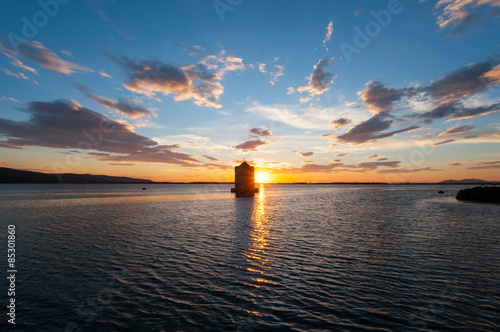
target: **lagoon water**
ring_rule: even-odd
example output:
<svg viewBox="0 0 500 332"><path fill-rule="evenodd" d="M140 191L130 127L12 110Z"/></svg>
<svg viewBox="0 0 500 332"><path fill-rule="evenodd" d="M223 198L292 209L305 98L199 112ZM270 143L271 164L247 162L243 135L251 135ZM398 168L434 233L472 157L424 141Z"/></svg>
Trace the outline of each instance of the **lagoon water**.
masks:
<svg viewBox="0 0 500 332"><path fill-rule="evenodd" d="M500 205L456 201L454 195L463 186L408 185L264 185L254 198L235 198L229 191L231 185L153 184L144 185L50 184L0 184L0 226L4 235L9 223L16 227L16 330L59 331L207 331L261 331L358 330L383 331L500 330ZM2 277L2 304L6 304L7 280ZM7 253L7 240L4 236L0 248L1 252Z"/></svg>

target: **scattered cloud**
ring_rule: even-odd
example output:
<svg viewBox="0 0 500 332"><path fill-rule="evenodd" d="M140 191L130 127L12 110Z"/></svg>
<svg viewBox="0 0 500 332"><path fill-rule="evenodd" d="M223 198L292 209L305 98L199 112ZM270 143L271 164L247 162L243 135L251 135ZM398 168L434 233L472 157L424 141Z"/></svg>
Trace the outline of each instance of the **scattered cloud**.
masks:
<svg viewBox="0 0 500 332"><path fill-rule="evenodd" d="M462 126L447 129L447 130L437 135L439 136L437 137L451 135L461 133L472 130L475 128L474 126L466 125Z"/></svg>
<svg viewBox="0 0 500 332"><path fill-rule="evenodd" d="M336 155L338 157L344 157L348 155L348 153L341 153Z"/></svg>
<svg viewBox="0 0 500 332"><path fill-rule="evenodd" d="M384 84L379 81L371 81L366 84L364 89L358 92L358 96L363 100L363 104L367 106L370 111L374 114L391 111L394 104L402 100L403 97L407 95L407 89L390 89L385 87Z"/></svg>
<svg viewBox="0 0 500 332"><path fill-rule="evenodd" d="M432 145L432 146L436 146L445 144L450 143L456 141L455 139L447 139L449 140L440 141L433 144Z"/></svg>
<svg viewBox="0 0 500 332"><path fill-rule="evenodd" d="M490 57L487 61L472 64L450 71L443 77L420 89L414 89L413 92L417 94L422 93L427 96L430 96L435 101L439 103L447 103L475 95L485 90L489 86L498 84L496 66L500 61L500 57L498 55Z"/></svg>
<svg viewBox="0 0 500 332"><path fill-rule="evenodd" d="M160 145L156 141L133 132L130 126L113 120L102 114L83 107L74 101L68 100L58 100L51 102L30 102L24 111L31 117L25 121L16 121L0 118L0 137L6 138L0 142L0 146L17 149L21 149L27 146L34 146L65 149L77 149L85 151L90 155L101 161L124 162L147 162L173 164L186 164L199 161L193 156L173 151L181 147L177 145Z"/></svg>
<svg viewBox="0 0 500 332"><path fill-rule="evenodd" d="M439 119L448 118L448 120L453 120L466 119L478 116L485 115L495 112L500 111L500 103L490 105L486 106L481 106L468 108L464 107L462 103L457 101L453 101L448 103L443 104L436 107L430 111L423 113L418 113L413 115L414 118L421 119L430 124L434 120Z"/></svg>
<svg viewBox="0 0 500 332"><path fill-rule="evenodd" d="M139 107L140 101L129 98L123 98L121 97L117 100L115 100L93 94L91 90L85 86L80 84L77 84L78 89L83 93L90 99L94 101L100 105L104 107L112 110L122 115L128 116L130 118L135 119L143 117L157 116L154 112L140 106Z"/></svg>
<svg viewBox="0 0 500 332"><path fill-rule="evenodd" d="M353 101L351 102L346 101L344 102L345 106L349 106L348 107L356 104L357 103Z"/></svg>
<svg viewBox="0 0 500 332"><path fill-rule="evenodd" d="M103 70L101 70L100 69L99 74L104 77L110 78L112 77Z"/></svg>
<svg viewBox="0 0 500 332"><path fill-rule="evenodd" d="M277 142L278 138L269 138L272 134L271 130L267 130L259 128L252 128L249 132L250 139L233 147L239 150L245 152L254 151L258 151L260 146L271 144ZM268 137L267 140L259 138L257 137Z"/></svg>
<svg viewBox="0 0 500 332"><path fill-rule="evenodd" d="M245 69L241 59L226 55L224 50L219 53L220 54L207 56L194 65L187 65L183 67L179 67L167 64L160 61L143 60L139 64L124 56L117 58L111 56L109 57L122 66L127 72L128 80L124 85L128 90L132 91L152 97L159 93L166 95L172 94L177 101L193 99L196 105L218 108L223 107L218 101L223 92L224 88L220 82L226 72Z"/></svg>
<svg viewBox="0 0 500 332"><path fill-rule="evenodd" d="M445 165L448 166L455 167L464 166L464 165L458 162L454 162L456 163L450 163Z"/></svg>
<svg viewBox="0 0 500 332"><path fill-rule="evenodd" d="M215 162L219 162L220 160L217 158L206 155L203 155L203 157L211 161Z"/></svg>
<svg viewBox="0 0 500 332"><path fill-rule="evenodd" d="M313 152L298 152L297 150L297 153L303 157L310 157L315 155L315 153Z"/></svg>
<svg viewBox="0 0 500 332"><path fill-rule="evenodd" d="M5 48L0 41L0 52L9 57L20 62L19 58L22 58L32 62L43 68L69 75L76 72L91 72L94 70L62 59L57 55L39 42L31 40L33 41L24 41L19 43L16 50Z"/></svg>
<svg viewBox="0 0 500 332"><path fill-rule="evenodd" d="M365 156L366 159L379 158L383 157L377 154L371 154L373 155Z"/></svg>
<svg viewBox="0 0 500 332"><path fill-rule="evenodd" d="M486 162L480 162L475 164L475 166L468 167L465 169L496 169L500 168L500 161L488 161Z"/></svg>
<svg viewBox="0 0 500 332"><path fill-rule="evenodd" d="M310 75L308 79L309 81L308 85L299 87L297 91L302 93L305 92L309 93L311 96L323 94L327 89L328 84L332 83L336 75L337 74L325 72L325 69L333 62L334 58L325 57L325 58L319 60L313 71Z"/></svg>
<svg viewBox="0 0 500 332"><path fill-rule="evenodd" d="M339 118L335 120L333 120L329 123L336 128L342 128L352 123L353 122L349 119L345 118Z"/></svg>
<svg viewBox="0 0 500 332"><path fill-rule="evenodd" d="M271 77L271 82L270 80L271 85L275 85L275 84L280 76L283 76L284 66L282 65L274 65L274 69L276 70L270 73Z"/></svg>
<svg viewBox="0 0 500 332"><path fill-rule="evenodd" d="M327 45L327 43L331 38L333 31L333 21L330 21L330 22L327 27L327 32L324 40L323 41L323 45L326 49Z"/></svg>
<svg viewBox="0 0 500 332"><path fill-rule="evenodd" d="M15 98L2 96L1 98L0 96L0 101L6 100L9 101L18 103L22 103L22 102L16 99Z"/></svg>
<svg viewBox="0 0 500 332"><path fill-rule="evenodd" d="M5 74L9 76L11 76L20 79L30 79L27 77L22 73L14 73L8 69L6 68L1 68L0 70Z"/></svg>
<svg viewBox="0 0 500 332"><path fill-rule="evenodd" d="M497 0L440 0L435 6L438 26L442 29L448 28L450 29L449 34L450 37L457 37L463 35L467 32L467 27L473 23L485 18L498 18L500 13L496 7L500 7L500 2Z"/></svg>
<svg viewBox="0 0 500 332"><path fill-rule="evenodd" d="M394 136L400 133L416 130L422 128L419 126L411 126L401 129L388 132L383 132L391 127L393 120L389 118L391 116L384 111L373 116L369 119L353 127L346 133L335 138L342 143L349 143L354 145L373 142L374 141L388 137Z"/></svg>
<svg viewBox="0 0 500 332"><path fill-rule="evenodd" d="M20 68L24 69L34 74L38 74L37 70L33 68L23 64L19 59L15 58L14 58L12 62L13 65Z"/></svg>
<svg viewBox="0 0 500 332"><path fill-rule="evenodd" d="M268 130L260 128L252 128L251 130L250 128L250 133L255 135L264 137L268 136L272 136L272 134L271 130Z"/></svg>
<svg viewBox="0 0 500 332"><path fill-rule="evenodd" d="M266 64L264 63L258 63L258 67L259 71L263 73L267 73L266 66Z"/></svg>
<svg viewBox="0 0 500 332"><path fill-rule="evenodd" d="M253 140L249 140L235 146L235 148L244 152L254 151L258 151L258 147L266 145L273 143L272 141L267 141L259 139L255 139Z"/></svg>
<svg viewBox="0 0 500 332"><path fill-rule="evenodd" d="M430 167L415 167L413 168L401 168L391 169L377 170L376 173L381 174L401 173L414 173L424 171L440 171L440 169L433 169Z"/></svg>

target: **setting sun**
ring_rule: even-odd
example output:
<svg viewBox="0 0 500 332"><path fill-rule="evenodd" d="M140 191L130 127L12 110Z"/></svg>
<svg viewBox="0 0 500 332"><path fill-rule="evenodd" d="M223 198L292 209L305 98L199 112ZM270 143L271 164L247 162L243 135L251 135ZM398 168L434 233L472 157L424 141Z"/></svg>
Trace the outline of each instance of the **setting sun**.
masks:
<svg viewBox="0 0 500 332"><path fill-rule="evenodd" d="M270 178L269 174L263 172L258 171L255 175L255 182L258 183L268 183L270 182Z"/></svg>

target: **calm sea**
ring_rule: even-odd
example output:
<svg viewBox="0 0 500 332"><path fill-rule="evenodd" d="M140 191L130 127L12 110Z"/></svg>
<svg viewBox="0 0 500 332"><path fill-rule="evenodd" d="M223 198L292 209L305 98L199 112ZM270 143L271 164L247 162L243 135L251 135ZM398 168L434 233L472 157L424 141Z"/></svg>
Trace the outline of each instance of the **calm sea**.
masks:
<svg viewBox="0 0 500 332"><path fill-rule="evenodd" d="M410 185L265 185L255 198L235 198L229 191L231 185L174 185L168 184L124 185L25 184L21 185L0 185L0 214L2 265L2 326L7 326L7 226L13 223L16 231L16 330L51 331L263 331L356 330L385 331L500 330L500 205L456 201L454 197L460 186Z"/></svg>

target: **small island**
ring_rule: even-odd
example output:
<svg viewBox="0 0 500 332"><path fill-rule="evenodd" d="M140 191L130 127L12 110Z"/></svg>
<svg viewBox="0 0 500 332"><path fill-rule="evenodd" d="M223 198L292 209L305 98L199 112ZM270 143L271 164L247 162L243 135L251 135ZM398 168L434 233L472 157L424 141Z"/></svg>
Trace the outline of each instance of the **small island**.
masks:
<svg viewBox="0 0 500 332"><path fill-rule="evenodd" d="M495 203L500 203L500 187L492 186L480 186L472 188L464 189L459 190L457 194L456 199L461 200L467 200L480 202Z"/></svg>

